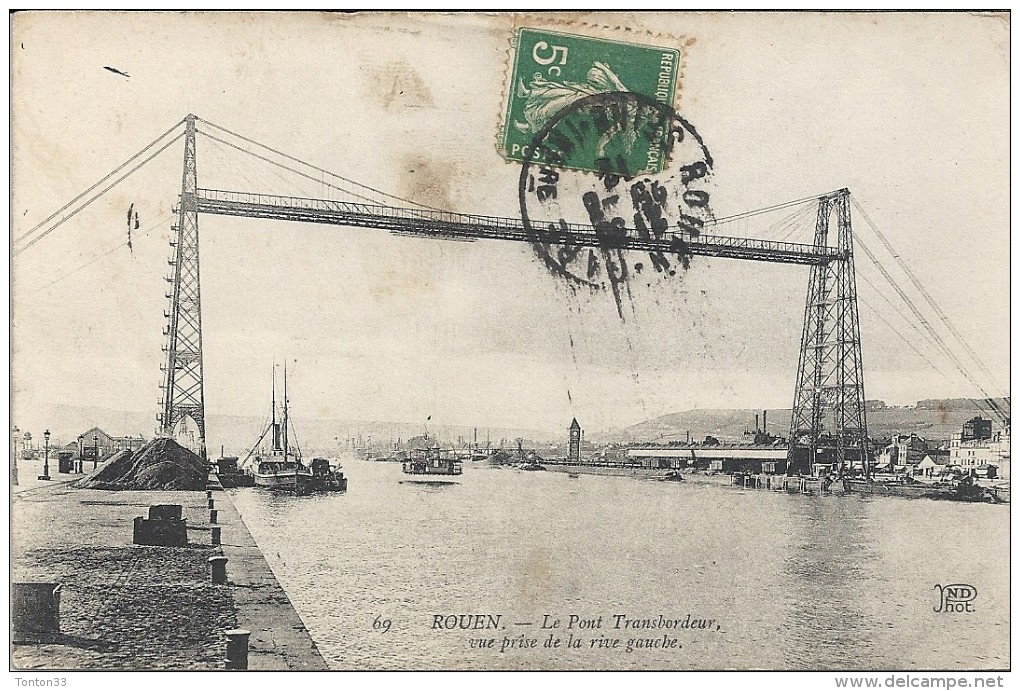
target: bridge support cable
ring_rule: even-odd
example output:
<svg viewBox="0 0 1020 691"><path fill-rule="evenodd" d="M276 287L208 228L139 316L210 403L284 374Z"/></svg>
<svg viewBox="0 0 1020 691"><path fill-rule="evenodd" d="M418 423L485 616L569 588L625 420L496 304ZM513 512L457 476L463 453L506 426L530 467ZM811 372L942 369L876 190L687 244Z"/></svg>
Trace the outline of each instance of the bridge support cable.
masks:
<svg viewBox="0 0 1020 691"><path fill-rule="evenodd" d="M918 347L918 343L935 345L930 335L911 316L904 313L902 305L898 306L888 297L889 290L881 287L872 282L865 273L858 271L858 278L871 289L873 294L881 299L901 325L905 324L912 327L907 336L885 316L871 300L862 299L861 303L895 335L934 371L948 378L955 376L951 368L947 368L944 360L953 361L936 345L935 350L944 357L932 357L930 352L926 352ZM994 416L1000 415L986 400L966 397L978 411ZM954 363L957 372L962 374L960 367ZM968 377L968 383L972 383Z"/></svg>
<svg viewBox="0 0 1020 691"><path fill-rule="evenodd" d="M29 294L34 294L40 292L53 285L100 261L121 248L128 246L130 241L123 241L107 247L104 251L88 261L66 272L60 274L37 288L30 289ZM136 231L133 237L136 239L147 236L153 231L163 226L172 216L168 214L163 214L153 223L140 232Z"/></svg>
<svg viewBox="0 0 1020 691"><path fill-rule="evenodd" d="M177 129L185 121L182 120L83 192L71 200L38 224L15 239L12 254L16 256L23 252L67 221L160 154L184 136L184 131L166 142L147 157L118 178L90 197L89 195L153 148ZM34 238L28 238L37 232Z"/></svg>
<svg viewBox="0 0 1020 691"><path fill-rule="evenodd" d="M212 128L288 160L315 171L323 175L327 175L357 187L397 201L410 204L414 206L437 211L442 211L423 203L386 192L358 182L354 180L310 163L235 132L198 117L199 122ZM341 186L329 183L320 178L299 173L328 186L339 189L359 198L376 202L376 199L356 193L350 191ZM231 144L228 145L250 154L256 155L242 147ZM208 132L204 130L203 135L209 137L214 137ZM284 166L288 171L297 172L290 168ZM221 138L216 140L225 143ZM281 164L269 161L277 165ZM262 159L270 161L266 158Z"/></svg>
<svg viewBox="0 0 1020 691"><path fill-rule="evenodd" d="M752 210L726 216L720 217L707 221L705 225L720 225L792 207L800 205L810 205L812 209L819 198L838 193L834 191L820 195L816 195Z"/></svg>
<svg viewBox="0 0 1020 691"><path fill-rule="evenodd" d="M747 237L752 234L751 227L755 229L753 235L761 240L784 242L799 232L804 235L797 242L809 243L813 237L814 217L817 201L818 197L803 201L781 207L775 207L719 219L709 219L701 233L719 233L736 236ZM792 207L793 209L780 218L764 225L761 217L779 209L786 210Z"/></svg>
<svg viewBox="0 0 1020 691"><path fill-rule="evenodd" d="M793 235L804 228L804 224L808 223L813 226L813 218L815 210L813 206L804 206L799 209L790 216L778 230L777 236L774 239L780 242L788 241Z"/></svg>
<svg viewBox="0 0 1020 691"><path fill-rule="evenodd" d="M874 305L868 300L859 298L859 302L863 305L906 345L912 349L927 365L945 375L941 365L934 361L917 346L915 338L911 338L906 335L896 326ZM891 309L895 316L900 318L914 329L924 339L927 335L911 322L883 291L862 272L858 271L857 278L867 286Z"/></svg>
<svg viewBox="0 0 1020 691"><path fill-rule="evenodd" d="M257 153L248 150L240 146L215 136L207 132L200 133L211 140L232 148L262 161L312 181L322 183L323 181L315 176L279 162ZM378 200L374 198L362 195L335 184L327 183L323 183L329 187L341 191L348 195L373 204L378 204Z"/></svg>
<svg viewBox="0 0 1020 691"><path fill-rule="evenodd" d="M995 377L977 353L959 331L917 277L903 258L877 226L870 218L860 204L854 200L854 204L859 213L923 299L972 361L986 378L986 383L991 384L995 383ZM966 378L973 384L987 397L989 405L995 410L997 415L1003 418L1009 418L1010 411L1001 409L996 401L977 383L976 379L963 370L962 364L958 366Z"/></svg>
<svg viewBox="0 0 1020 691"><path fill-rule="evenodd" d="M237 179L237 185L243 185L243 189L283 189L285 172L272 166L266 166L264 170L252 170L240 163L237 156L233 150L204 135L200 128L195 128L202 145L203 180L216 180ZM292 181L286 188L291 189L294 183Z"/></svg>
<svg viewBox="0 0 1020 691"><path fill-rule="evenodd" d="M985 397L983 402L973 399L969 399L981 410L992 409L993 413L1002 420L1009 415L1002 412L993 396L970 374L962 361L937 331L902 287L889 272L873 251L858 237L858 245L897 295L907 307L916 321L915 326L926 338L928 342L932 346L955 367L960 374Z"/></svg>

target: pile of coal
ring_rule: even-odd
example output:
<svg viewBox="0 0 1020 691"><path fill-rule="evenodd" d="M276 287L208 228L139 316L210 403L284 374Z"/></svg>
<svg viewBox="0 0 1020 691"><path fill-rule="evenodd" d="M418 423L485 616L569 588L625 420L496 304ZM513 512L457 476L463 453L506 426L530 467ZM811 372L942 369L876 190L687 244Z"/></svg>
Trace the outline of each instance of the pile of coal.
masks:
<svg viewBox="0 0 1020 691"><path fill-rule="evenodd" d="M78 487L92 489L123 490L205 490L209 470L201 457L169 438L156 438L135 451L123 450L115 453L92 473L74 484Z"/></svg>

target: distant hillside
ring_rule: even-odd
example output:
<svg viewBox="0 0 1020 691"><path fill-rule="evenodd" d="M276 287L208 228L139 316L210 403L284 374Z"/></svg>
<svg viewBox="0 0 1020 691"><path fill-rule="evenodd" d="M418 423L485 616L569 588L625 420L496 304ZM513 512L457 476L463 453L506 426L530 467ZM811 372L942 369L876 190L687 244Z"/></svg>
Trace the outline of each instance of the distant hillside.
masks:
<svg viewBox="0 0 1020 691"><path fill-rule="evenodd" d="M749 409L701 409L668 414L610 433L605 440L624 443L683 440L689 431L693 440L702 440L709 435L728 441L745 440L744 431L754 429L756 414L763 412ZM890 407L879 401L868 401L867 418L870 435L877 438L889 437L897 433L914 433L933 440L948 440L953 433L959 431L965 421L977 415L989 416L968 399L927 399L914 406ZM769 409L768 414L768 432L786 436L790 425L791 409ZM1007 410L1009 399L996 399L997 405Z"/></svg>
<svg viewBox="0 0 1020 691"><path fill-rule="evenodd" d="M305 453L332 454L347 437L358 438L365 444L386 447L398 438L404 440L424 432L423 423L305 418L298 416L293 421L297 441ZM64 404L43 413L39 427L46 426L53 432L53 445L73 443L78 435L96 425L114 436L143 436L150 440L156 433L155 414ZM268 423L268 417L219 415L209 414L207 423L209 455L218 455L221 445L228 454L237 454L252 446ZM442 425L428 422L429 436L450 444L473 441L474 428L462 425ZM510 446L516 437L533 438L540 435L535 430L477 427L478 442L485 445L487 435L494 445L505 439ZM41 431L32 429L33 434L41 437Z"/></svg>
<svg viewBox="0 0 1020 691"><path fill-rule="evenodd" d="M593 430L585 438L593 444L608 442L662 442L685 439L689 430L694 440L703 440L707 434L725 441L745 441L744 430L754 430L756 409L699 409L667 414L607 434ZM946 440L974 415L989 417L967 399L926 399L913 406L891 407L880 401L868 401L867 415L870 435L877 438L888 437L896 433L915 433L930 439ZM34 435L41 438L41 430L46 427L53 431L53 445L75 442L77 434L97 425L112 434L154 437L156 424L154 414L70 405L60 405L41 414L38 420L18 420L23 430L28 424ZM361 436L363 443L383 447L398 439L406 440L423 432L422 423L351 420L306 419L299 416L295 421L297 439L305 453L331 454L345 438ZM218 454L221 444L227 453L238 453L252 445L265 427L267 420L253 416L209 415L209 455ZM478 441L484 445L487 433L494 446L505 440L512 447L517 436L530 440L547 438L536 430L478 427ZM459 438L466 442L473 438L474 428L461 425L437 425L429 422L429 435L446 443L456 444ZM768 414L768 432L786 436L790 423L790 409L769 409ZM1005 410L1009 399L997 399L996 403Z"/></svg>

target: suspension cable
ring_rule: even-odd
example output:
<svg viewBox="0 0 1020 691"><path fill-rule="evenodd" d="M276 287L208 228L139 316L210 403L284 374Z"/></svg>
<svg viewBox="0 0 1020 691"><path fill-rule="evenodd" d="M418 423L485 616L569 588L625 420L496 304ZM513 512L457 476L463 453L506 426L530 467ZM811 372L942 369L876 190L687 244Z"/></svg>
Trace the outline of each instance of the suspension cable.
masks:
<svg viewBox="0 0 1020 691"><path fill-rule="evenodd" d="M160 154L186 134L182 132L161 147L126 173L87 200L68 215L58 221L46 230L29 241L23 246L12 251L12 255L16 256L28 249L37 242L69 220L86 208L93 202L139 169ZM17 240L24 240L24 235Z"/></svg>
<svg viewBox="0 0 1020 691"><path fill-rule="evenodd" d="M931 368L944 376L948 376L942 366L930 358L909 338L902 333L870 302L862 300L861 303L919 356ZM882 291L862 274L858 274L858 278L862 279L880 297L891 307L897 316L903 316L902 314ZM974 405L979 412L991 414L995 414L996 410L978 399L964 397ZM925 333L921 332L920 336L925 337Z"/></svg>
<svg viewBox="0 0 1020 691"><path fill-rule="evenodd" d="M115 251L123 247L127 246L128 242L126 241L111 247L105 252L63 274L34 290L29 294L34 294L40 292L53 285L88 267L111 254ZM135 236L137 238L144 237L150 234L154 230L173 218L174 214L163 214L158 220L145 230Z"/></svg>
<svg viewBox="0 0 1020 691"><path fill-rule="evenodd" d="M890 253L912 283L950 332L963 347L966 352L991 383L995 378L982 360L960 333L920 282L903 259L857 201L852 200L857 210L862 216L882 243Z"/></svg>
<svg viewBox="0 0 1020 691"><path fill-rule="evenodd" d="M200 132L206 137L266 162L279 167L316 182L323 182L316 178L308 174L273 160L232 143L219 138L207 132ZM373 204L380 204L379 200L365 196L331 183L324 183L329 186L342 191L352 196L369 202Z"/></svg>
<svg viewBox="0 0 1020 691"><path fill-rule="evenodd" d="M49 216L16 239L15 242L20 242L25 240L29 236L78 201L87 195L147 151L171 133L182 124L186 120L182 119L130 158L101 179L90 187L58 209Z"/></svg>
<svg viewBox="0 0 1020 691"><path fill-rule="evenodd" d="M823 197L828 195L815 195L762 208L717 218L706 222L706 225L717 225L752 216L754 216L809 202L817 202L819 198Z"/></svg>
<svg viewBox="0 0 1020 691"><path fill-rule="evenodd" d="M317 166L251 139L201 118L197 118L199 121L240 139L260 147L278 155L322 173L329 175L346 182L396 200L436 211L445 211L435 207L377 189ZM344 191L364 199L367 198L316 178L309 178Z"/></svg>
<svg viewBox="0 0 1020 691"><path fill-rule="evenodd" d="M854 243L861 247L896 293L904 302L916 318L925 328L929 339L969 382L973 385L986 397L988 405L997 411L999 410L993 398L980 383L970 376L960 360L952 351L930 323L921 313L911 299L895 281L871 250L867 246L861 237L857 236ZM975 399L969 399L976 404Z"/></svg>
<svg viewBox="0 0 1020 691"><path fill-rule="evenodd" d="M880 298L892 309L894 316L899 317L916 331L922 339L927 337L925 333L912 321L905 317L901 309L896 306L883 290L876 285L862 272L858 272L856 278L861 280L874 291L875 294ZM919 356L925 359L926 363L938 370L937 364L931 362L923 352L917 348L913 341L901 336L914 350ZM877 310L871 303L865 303L868 307L877 312Z"/></svg>
<svg viewBox="0 0 1020 691"><path fill-rule="evenodd" d="M908 346L929 366L945 376L943 368L915 345L914 341L906 336L893 325L890 321L885 318L871 302L863 300L862 303ZM902 312L897 308L881 289L869 280L864 274L860 273L856 276L867 285L888 305L892 308L896 316L903 316ZM982 410L986 409L977 399L968 399ZM927 336L915 325L908 321L911 326L920 333L922 338Z"/></svg>
<svg viewBox="0 0 1020 691"><path fill-rule="evenodd" d="M777 238L777 242L786 242L792 234L802 229L801 224L809 219L814 220L815 212L814 208L810 207L805 207L798 210L791 215L780 230L787 231ZM813 235L814 224L812 223L811 229ZM811 241L813 244L813 237Z"/></svg>

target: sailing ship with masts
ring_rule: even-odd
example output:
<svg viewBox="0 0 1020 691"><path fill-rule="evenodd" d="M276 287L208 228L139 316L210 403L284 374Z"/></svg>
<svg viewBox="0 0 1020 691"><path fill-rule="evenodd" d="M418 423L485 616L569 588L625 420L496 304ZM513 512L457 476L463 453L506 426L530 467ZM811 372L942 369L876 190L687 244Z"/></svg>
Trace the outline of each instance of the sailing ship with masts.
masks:
<svg viewBox="0 0 1020 691"><path fill-rule="evenodd" d="M273 373L271 421L253 447L253 453L269 436L271 444L269 449L258 452L252 460L254 484L259 487L298 494L307 494L314 491L347 491L347 480L339 469L331 468L328 459L314 458L309 466L303 462L300 449L295 440L291 443L292 422L290 418L286 363L284 369L282 420L278 420L276 394L276 367L274 363Z"/></svg>

